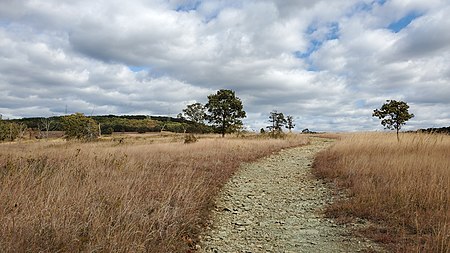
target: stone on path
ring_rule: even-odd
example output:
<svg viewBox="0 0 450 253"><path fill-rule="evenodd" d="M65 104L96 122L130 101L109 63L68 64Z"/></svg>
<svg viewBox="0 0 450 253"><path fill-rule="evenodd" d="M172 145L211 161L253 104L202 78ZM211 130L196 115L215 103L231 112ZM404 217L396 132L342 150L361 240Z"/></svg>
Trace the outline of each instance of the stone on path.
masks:
<svg viewBox="0 0 450 253"><path fill-rule="evenodd" d="M323 209L333 201L331 190L322 181L317 179L312 175L311 166L313 158L316 153L330 144L329 140L315 138L310 145L284 150L277 154L254 163L245 165L226 185L216 202L216 207L212 214L211 229L205 232L200 250L204 252L300 252L347 252L382 251L380 247L367 240L350 236L349 228L337 225L331 220L324 217L322 213Z"/></svg>

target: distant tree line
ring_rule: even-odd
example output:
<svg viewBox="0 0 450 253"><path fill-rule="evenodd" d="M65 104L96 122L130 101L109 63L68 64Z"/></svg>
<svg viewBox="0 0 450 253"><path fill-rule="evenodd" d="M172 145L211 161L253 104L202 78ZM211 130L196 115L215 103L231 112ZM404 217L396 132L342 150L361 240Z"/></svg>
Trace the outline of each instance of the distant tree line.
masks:
<svg viewBox="0 0 450 253"><path fill-rule="evenodd" d="M203 124L194 123L184 119L168 117L137 115L115 116L117 115L106 115L102 116L84 116L93 119L98 124L100 124L101 134L110 134L113 132L138 132L142 133L149 132L158 132L162 130L175 132L204 133L212 132L211 128ZM19 125L24 125L26 128L44 132L51 131L63 131L65 130L63 122L66 116L55 116L50 118L39 117L18 119L6 120L1 121L5 124L10 122L14 126ZM41 135L45 136L45 132Z"/></svg>
<svg viewBox="0 0 450 253"><path fill-rule="evenodd" d="M80 113L64 116L57 116L46 118L40 117L9 120L0 120L0 141L11 140L24 136L26 131L35 131L39 133L38 138L48 138L50 131L64 131L67 139L78 139L91 140L95 139L101 134L111 134L115 132L136 132L141 133L167 131L181 133L220 133L222 137L226 134L237 132L243 129L242 119L246 117L242 102L232 90L222 89L207 96L208 102L204 105L197 102L186 106L176 118L164 116L130 115L119 116L113 115L93 116L89 117ZM415 115L408 112L409 106L405 101L388 100L380 108L374 110L372 116L381 119L381 124L386 128L396 131L398 140L400 128ZM290 115L285 116L282 112L274 110L269 113L267 130L270 136L277 138L283 135L283 128L288 129L290 133L295 127L294 117ZM432 128L418 130L424 132L450 133L450 127ZM307 129L303 129L301 133L316 133ZM265 134L266 130L261 128L260 133Z"/></svg>
<svg viewBox="0 0 450 253"><path fill-rule="evenodd" d="M0 129L4 140L8 138L12 140L18 136L22 129L32 129L38 132L38 138L48 138L50 131L64 131L67 139L78 139L91 140L96 138L102 134L111 134L114 132L136 132L140 133L166 131L181 133L219 133L223 136L230 133L241 131L243 127L242 119L246 117L242 102L236 95L234 91L225 89L221 89L215 93L207 96L208 102L204 105L198 102L187 106L176 118L164 116L129 115L119 116L113 115L91 116L86 116L80 113L64 116L26 118L8 121L9 125L3 122ZM291 131L295 126L292 116L286 116L282 113L275 111L270 113L270 121L272 125L268 127L269 131L274 135L282 132L282 128L285 127Z"/></svg>
<svg viewBox="0 0 450 253"><path fill-rule="evenodd" d="M450 126L448 127L433 128L421 129L417 130L417 132L430 133L435 133L446 134L450 134Z"/></svg>

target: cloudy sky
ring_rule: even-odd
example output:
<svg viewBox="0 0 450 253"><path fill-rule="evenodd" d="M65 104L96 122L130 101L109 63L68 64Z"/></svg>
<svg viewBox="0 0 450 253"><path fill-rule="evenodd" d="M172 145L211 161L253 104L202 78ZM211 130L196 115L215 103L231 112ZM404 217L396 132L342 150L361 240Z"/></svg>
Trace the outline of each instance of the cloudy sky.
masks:
<svg viewBox="0 0 450 253"><path fill-rule="evenodd" d="M0 113L6 118L61 115L76 112L99 115L110 114L176 115L188 104L196 102L206 103L206 96L222 88L231 89L241 98L248 116L244 122L249 128L256 129L266 126L269 112L275 110L294 116L297 125L296 130L307 128L318 131L349 131L382 130L379 120L371 117L371 113L387 99L399 99L407 102L415 116L404 129L450 126L450 3L446 0L245 0L208 0L204 1L156 0L0 0Z"/></svg>

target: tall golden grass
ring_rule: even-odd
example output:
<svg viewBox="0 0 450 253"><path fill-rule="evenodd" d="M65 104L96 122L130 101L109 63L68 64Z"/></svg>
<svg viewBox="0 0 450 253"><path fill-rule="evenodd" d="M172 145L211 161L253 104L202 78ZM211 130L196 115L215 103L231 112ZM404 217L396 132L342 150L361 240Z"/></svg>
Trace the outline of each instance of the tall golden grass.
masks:
<svg viewBox="0 0 450 253"><path fill-rule="evenodd" d="M214 197L220 188L238 168L241 163L251 161L288 147L306 144L306 138L292 136L284 140L252 139L203 139L193 144L182 144L182 139L171 136L165 144L159 138L156 144L150 139L140 139L86 143L58 141L0 144L0 252L187 252L194 245L199 231L207 218Z"/></svg>
<svg viewBox="0 0 450 253"><path fill-rule="evenodd" d="M423 134L402 134L399 143L394 135L381 133L362 134L343 135L340 141L330 148L317 156L314 164L315 172L321 177L334 179L349 190L349 198L334 204L327 212L332 216L340 217L357 216L366 218L380 225L364 232L380 242L386 243L389 248L398 252L450 252L450 136Z"/></svg>

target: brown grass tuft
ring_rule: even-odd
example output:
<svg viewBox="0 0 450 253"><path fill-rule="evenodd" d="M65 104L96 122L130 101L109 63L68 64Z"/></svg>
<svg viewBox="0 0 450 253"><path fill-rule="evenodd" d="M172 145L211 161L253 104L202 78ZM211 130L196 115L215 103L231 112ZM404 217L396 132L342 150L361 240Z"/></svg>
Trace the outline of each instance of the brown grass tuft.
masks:
<svg viewBox="0 0 450 253"><path fill-rule="evenodd" d="M332 147L317 156L314 165L315 172L320 177L334 179L339 185L348 189L350 198L336 203L328 210L328 214L335 217L356 216L368 219L379 225L364 231L378 242L387 243L392 250L399 252L450 252L450 136L440 135L414 134L402 134L400 143L396 140L395 135L376 133L374 134L363 134L345 135Z"/></svg>
<svg viewBox="0 0 450 253"><path fill-rule="evenodd" d="M125 137L120 143L114 140L89 143L55 141L28 143L0 144L0 225L0 251L5 252L150 252L185 252L195 245L199 230L206 220L214 198L220 188L243 162L249 162L284 148L305 144L307 139L300 137L292 137L286 140L245 140L229 138L221 139L201 139L195 143L184 145L182 136L167 136L169 142L165 144L159 136L156 144L149 138L131 139Z"/></svg>

